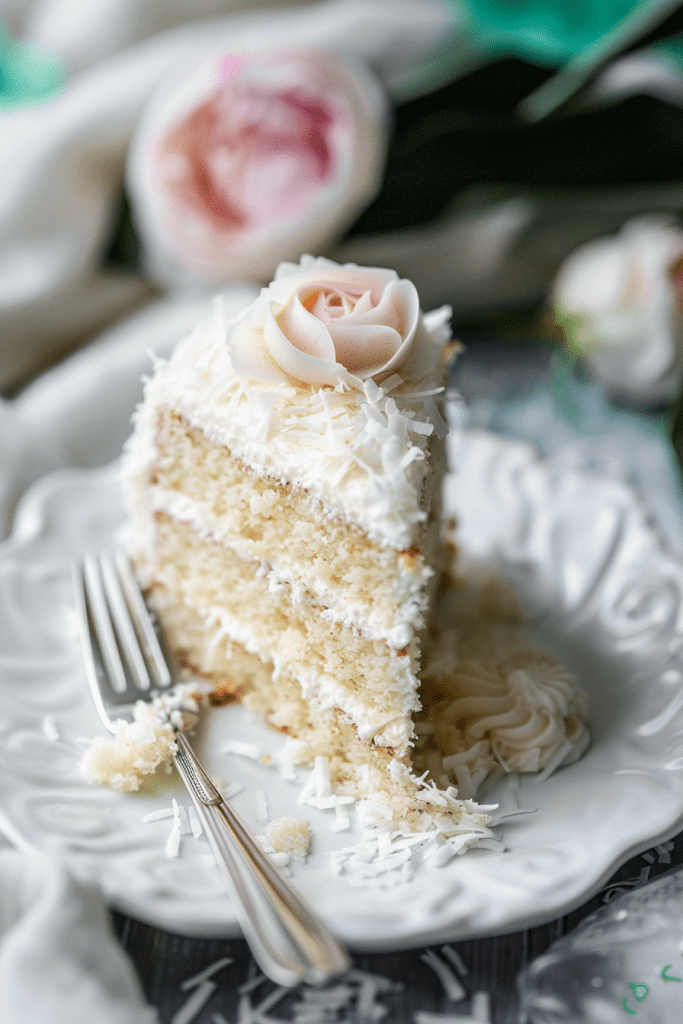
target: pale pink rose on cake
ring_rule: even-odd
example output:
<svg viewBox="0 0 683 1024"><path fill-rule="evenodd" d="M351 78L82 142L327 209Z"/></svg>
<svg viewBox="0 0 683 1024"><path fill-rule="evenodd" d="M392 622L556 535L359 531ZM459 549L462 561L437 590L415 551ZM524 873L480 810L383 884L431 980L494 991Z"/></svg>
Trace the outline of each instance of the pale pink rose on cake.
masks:
<svg viewBox="0 0 683 1024"><path fill-rule="evenodd" d="M387 108L381 89L369 71L326 52L269 52L257 54L224 54L208 59L166 86L154 97L140 123L129 153L127 183L149 273L166 285L203 284L214 286L233 280L270 279L279 261L297 258L302 251L323 249L335 240L374 196L380 185L388 132Z"/></svg>
<svg viewBox="0 0 683 1024"><path fill-rule="evenodd" d="M268 383L295 382L315 386L335 386L341 381L361 389L369 377L379 383L397 373L402 380L421 380L432 370L449 335L447 324L452 310L446 306L425 315L421 310L418 294L412 282L400 278L393 270L338 264L328 259L303 256L299 264L283 263L277 269L274 280L238 318L226 334L232 364L237 372Z"/></svg>

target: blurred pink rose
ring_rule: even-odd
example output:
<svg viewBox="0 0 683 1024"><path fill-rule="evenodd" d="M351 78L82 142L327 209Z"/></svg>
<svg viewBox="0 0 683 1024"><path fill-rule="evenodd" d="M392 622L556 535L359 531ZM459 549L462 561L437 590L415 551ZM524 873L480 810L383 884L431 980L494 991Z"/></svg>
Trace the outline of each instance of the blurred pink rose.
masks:
<svg viewBox="0 0 683 1024"><path fill-rule="evenodd" d="M322 250L336 239L373 197L380 184L388 131L386 102L376 80L364 68L352 66L325 52L269 52L253 55L223 54L209 59L164 88L154 97L141 121L129 153L128 184L135 218L150 273L165 285L200 283L212 286L238 279L269 280L280 261L298 257L303 250Z"/></svg>

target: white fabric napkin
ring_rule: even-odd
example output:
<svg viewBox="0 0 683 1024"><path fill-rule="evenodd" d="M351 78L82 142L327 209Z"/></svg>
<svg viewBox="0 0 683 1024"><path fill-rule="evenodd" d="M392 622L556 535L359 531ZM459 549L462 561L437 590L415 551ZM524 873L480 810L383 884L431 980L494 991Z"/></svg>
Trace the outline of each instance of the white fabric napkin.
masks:
<svg viewBox="0 0 683 1024"><path fill-rule="evenodd" d="M2 849L0 856L0 1017L2 1024L158 1024L157 1012L145 1000L132 964L115 939L101 894L96 889L77 882L57 860L39 853Z"/></svg>

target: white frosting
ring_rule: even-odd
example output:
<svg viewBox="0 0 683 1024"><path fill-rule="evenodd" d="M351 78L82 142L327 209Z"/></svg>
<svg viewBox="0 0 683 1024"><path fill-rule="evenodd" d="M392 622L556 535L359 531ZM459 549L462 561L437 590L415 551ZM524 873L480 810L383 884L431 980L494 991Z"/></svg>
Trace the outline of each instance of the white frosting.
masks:
<svg viewBox="0 0 683 1024"><path fill-rule="evenodd" d="M264 307L266 291L236 319L226 314L218 298L212 323L203 324L177 347L169 362L159 361L145 391L145 400L136 415L136 431L128 443L123 473L140 496L146 487L149 471L157 456L154 441L157 408L166 405L181 413L191 426L200 428L214 443L222 444L257 473L300 486L324 503L329 512L363 528L374 542L402 551L418 541L426 515L423 498L429 483L426 455L431 433L447 431L433 401L442 389L435 364L438 351L449 336L447 306L424 317L406 296L393 355L380 365L381 386L370 376L364 380L339 365L335 383L300 384L270 361L270 380L264 368L266 341L250 349L244 338L256 338L254 324ZM292 359L299 374L299 355L324 365L326 374L337 363L309 356L297 349ZM297 295L301 296L301 273L285 274ZM314 277L337 265L314 261ZM391 272L369 271L373 274L391 274L387 284L404 285ZM357 274L358 267L335 270ZM150 538L138 537L143 550ZM422 370L427 375L418 380L412 375Z"/></svg>
<svg viewBox="0 0 683 1024"><path fill-rule="evenodd" d="M374 739L379 745L390 746L400 750L405 750L412 737L412 714L420 708L416 693L420 683L405 663L408 659L402 659L402 674L395 693L395 709L388 718L384 714L380 719L369 707L361 688L353 694L330 674L317 671L313 666L308 670L302 664L297 664L296 675L303 697L319 712L338 708L348 716L356 727L360 738L367 741ZM208 607L199 610L214 633L217 644L222 636L237 643L248 652L274 664L273 676L276 680L282 672L291 673L291 664L270 647L264 647L260 635L238 617L227 613L223 609Z"/></svg>

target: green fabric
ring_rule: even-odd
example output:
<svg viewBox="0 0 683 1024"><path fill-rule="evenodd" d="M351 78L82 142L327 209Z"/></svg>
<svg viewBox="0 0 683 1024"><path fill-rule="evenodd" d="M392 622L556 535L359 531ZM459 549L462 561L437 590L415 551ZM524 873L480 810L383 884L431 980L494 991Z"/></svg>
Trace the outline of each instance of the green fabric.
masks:
<svg viewBox="0 0 683 1024"><path fill-rule="evenodd" d="M44 101L58 93L65 81L64 69L57 58L33 46L18 43L11 38L0 23L0 111L7 110Z"/></svg>
<svg viewBox="0 0 683 1024"><path fill-rule="evenodd" d="M522 57L535 63L552 66L560 66L603 36L638 6L642 0L447 0L457 18L464 12L471 22L473 34L494 51Z"/></svg>

